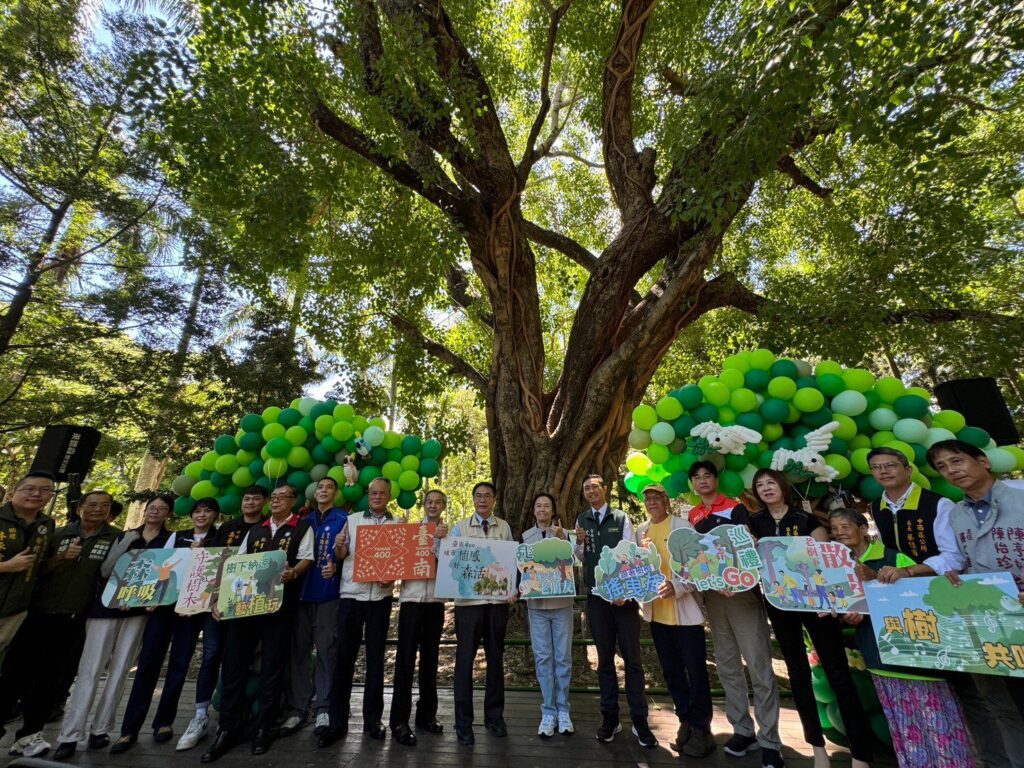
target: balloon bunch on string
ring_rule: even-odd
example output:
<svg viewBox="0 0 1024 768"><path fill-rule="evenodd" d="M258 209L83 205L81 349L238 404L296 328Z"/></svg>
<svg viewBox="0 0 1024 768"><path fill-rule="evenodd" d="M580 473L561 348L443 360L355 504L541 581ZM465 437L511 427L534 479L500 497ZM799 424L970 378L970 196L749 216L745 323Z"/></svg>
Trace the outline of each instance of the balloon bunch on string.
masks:
<svg viewBox="0 0 1024 768"><path fill-rule="evenodd" d="M294 487L298 500L312 500L318 480L331 476L340 486L334 503L358 510L368 510L368 484L379 476L391 481L393 497L401 508L409 509L416 504L416 491L422 487L424 480L438 476L443 448L439 441L392 431L382 417L367 418L357 414L350 404L299 397L286 408L269 407L260 414L252 413L242 417L239 430L233 435L222 435L215 440L213 448L191 464L170 485L177 497L174 510L178 516L187 516L199 498L217 497L222 513L230 517L239 514L243 489L254 484L270 489L286 484Z"/></svg>
<svg viewBox="0 0 1024 768"><path fill-rule="evenodd" d="M985 430L968 424L959 411L931 409L931 394L921 387L906 387L900 379L891 376L877 378L871 372L825 360L812 367L808 362L779 357L763 348L728 356L721 372L671 391L654 405L641 404L634 409L625 485L632 493L640 493L647 484L661 483L672 497L682 496L696 504L687 476L688 467L700 459L710 459L720 468L720 492L734 497L751 487L752 477L760 467L782 470L804 497L815 498L826 493L832 484L865 499L879 499L883 490L871 475L866 458L872 448L886 446L902 452L913 465L913 479L921 486L958 501L963 493L928 466L925 457L928 447L940 440L958 438L985 450L996 474L1024 469L1024 450L1014 446L998 447Z"/></svg>

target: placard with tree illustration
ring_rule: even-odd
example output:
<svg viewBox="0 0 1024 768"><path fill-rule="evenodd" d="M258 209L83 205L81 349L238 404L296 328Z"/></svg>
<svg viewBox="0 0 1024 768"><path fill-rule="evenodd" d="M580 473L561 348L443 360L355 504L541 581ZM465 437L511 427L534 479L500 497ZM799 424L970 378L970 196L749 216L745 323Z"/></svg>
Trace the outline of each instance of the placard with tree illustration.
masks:
<svg viewBox="0 0 1024 768"><path fill-rule="evenodd" d="M595 567L595 585L593 592L608 602L631 599L644 603L657 599L659 586L666 580L661 571L661 558L654 543L647 548L639 546L635 542L623 539L613 549L607 546L603 547L598 563Z"/></svg>
<svg viewBox="0 0 1024 768"><path fill-rule="evenodd" d="M100 598L105 606L118 609L147 608L173 604L177 601L180 587L187 571L190 558L188 549L163 548L159 549L133 549L119 556Z"/></svg>
<svg viewBox="0 0 1024 768"><path fill-rule="evenodd" d="M434 596L462 599L485 600L497 602L506 601L515 594L517 569L516 558L517 543L513 541L451 536L442 539L439 553Z"/></svg>
<svg viewBox="0 0 1024 768"><path fill-rule="evenodd" d="M270 614L280 610L284 588L281 578L286 564L286 554L282 549L230 557L225 565L218 595L218 610L222 620Z"/></svg>
<svg viewBox="0 0 1024 768"><path fill-rule="evenodd" d="M768 602L779 610L843 613L868 611L862 583L855 571L856 564L848 547L837 542L819 542L811 537L764 537L757 542L757 550L762 562L760 577L763 591Z"/></svg>
<svg viewBox="0 0 1024 768"><path fill-rule="evenodd" d="M550 537L538 542L518 545L516 552L518 569L521 575L519 589L522 599L538 599L555 597L572 596L576 594L573 566L574 557L572 544L568 540L554 537Z"/></svg>
<svg viewBox="0 0 1024 768"><path fill-rule="evenodd" d="M180 615L192 615L211 611L216 601L220 583L226 563L230 556L230 548L222 547L193 547L188 550L181 549L180 552L188 552L190 559L188 568L181 585L175 607L175 612Z"/></svg>
<svg viewBox="0 0 1024 768"><path fill-rule="evenodd" d="M1024 677L1024 607L1020 602L1014 580L1009 573L961 574L961 585L955 588L945 576L907 578L888 585L875 581L867 582L865 589L881 658L884 663L901 666L983 674Z"/></svg>
<svg viewBox="0 0 1024 768"><path fill-rule="evenodd" d="M692 528L683 528L672 531L666 543L671 556L670 567L683 581L695 586L698 591L721 590L732 592L747 591L758 584L761 562L748 528L742 525L723 524L702 535Z"/></svg>

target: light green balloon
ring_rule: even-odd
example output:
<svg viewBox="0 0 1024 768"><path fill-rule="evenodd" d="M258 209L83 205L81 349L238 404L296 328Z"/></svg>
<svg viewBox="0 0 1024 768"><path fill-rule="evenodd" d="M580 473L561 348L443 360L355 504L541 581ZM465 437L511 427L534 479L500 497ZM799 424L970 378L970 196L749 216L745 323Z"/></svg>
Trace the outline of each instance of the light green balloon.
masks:
<svg viewBox="0 0 1024 768"><path fill-rule="evenodd" d="M253 484L255 480L248 466L239 466L232 474L232 481L233 485L243 489Z"/></svg>
<svg viewBox="0 0 1024 768"><path fill-rule="evenodd" d="M897 438L907 443L918 443L923 445L928 437L928 427L921 421L917 419L905 418L896 422L892 429Z"/></svg>
<svg viewBox="0 0 1024 768"><path fill-rule="evenodd" d="M183 497L189 495L193 486L198 482L196 478L184 474L175 478L171 485L171 489L175 495Z"/></svg>
<svg viewBox="0 0 1024 768"><path fill-rule="evenodd" d="M857 433L857 426L853 419L844 414L837 413L833 413L833 420L837 421L840 425L833 433L833 435L847 441L854 437Z"/></svg>
<svg viewBox="0 0 1024 768"><path fill-rule="evenodd" d="M672 421L680 417L683 412L683 406L675 397L667 396L660 399L656 405L656 414L663 420L668 421Z"/></svg>
<svg viewBox="0 0 1024 768"><path fill-rule="evenodd" d="M836 479L842 479L846 477L850 474L852 468L851 463L846 457L838 454L827 454L824 459L828 465L837 470L838 474Z"/></svg>
<svg viewBox="0 0 1024 768"><path fill-rule="evenodd" d="M637 450L644 450L652 443L651 438L648 430L637 428L633 428L629 434L628 438L628 442L631 447Z"/></svg>
<svg viewBox="0 0 1024 768"><path fill-rule="evenodd" d="M824 395L818 390L813 388L807 387L797 391L792 400L792 405L798 410L805 413L812 413L821 409L825 403Z"/></svg>
<svg viewBox="0 0 1024 768"><path fill-rule="evenodd" d="M906 393L906 389L902 381L895 377L890 376L879 378L875 383L875 390L882 402L891 405L900 397Z"/></svg>
<svg viewBox="0 0 1024 768"><path fill-rule="evenodd" d="M842 372L841 376L847 389L863 393L870 391L875 383L875 376L868 371L863 369L848 369Z"/></svg>
<svg viewBox="0 0 1024 768"><path fill-rule="evenodd" d="M194 461L187 464L183 473L197 480L201 479L202 466L200 461Z"/></svg>
<svg viewBox="0 0 1024 768"><path fill-rule="evenodd" d="M864 412L867 408L867 401L864 395L859 391L849 389L840 393L833 398L831 404L831 409L835 412L851 417L857 416Z"/></svg>
<svg viewBox="0 0 1024 768"><path fill-rule="evenodd" d="M382 476L391 481L397 481L403 470L400 463L393 461L387 461L381 468Z"/></svg>
<svg viewBox="0 0 1024 768"><path fill-rule="evenodd" d="M284 436L286 440L294 446L302 446L308 438L308 432L302 427L297 425L287 428Z"/></svg>
<svg viewBox="0 0 1024 768"><path fill-rule="evenodd" d="M724 369L718 377L718 381L726 385L731 390L735 390L744 386L744 375L737 369Z"/></svg>
<svg viewBox="0 0 1024 768"><path fill-rule="evenodd" d="M932 416L932 422L934 426L941 427L946 429L954 433L960 432L966 425L966 419L960 412L953 410L941 410Z"/></svg>
<svg viewBox="0 0 1024 768"><path fill-rule="evenodd" d="M717 407L721 407L725 405L729 402L731 393L728 387L719 381L708 383L705 389L703 388L707 401Z"/></svg>
<svg viewBox="0 0 1024 768"><path fill-rule="evenodd" d="M788 401L797 393L797 385L795 381L789 377L779 376L770 380L767 389L770 396L780 399Z"/></svg>
<svg viewBox="0 0 1024 768"><path fill-rule="evenodd" d="M837 362L830 360L823 360L815 366L814 373L815 377L819 377L823 375L830 374L836 375L842 377L843 367Z"/></svg>
<svg viewBox="0 0 1024 768"><path fill-rule="evenodd" d="M418 457L414 455L405 455L400 461L401 470L418 472L419 469L420 461Z"/></svg>
<svg viewBox="0 0 1024 768"><path fill-rule="evenodd" d="M276 422L266 424L261 431L261 434L264 440L268 442L273 439L279 437L284 437L287 430L283 425Z"/></svg>
<svg viewBox="0 0 1024 768"><path fill-rule="evenodd" d="M238 468L239 464L238 460L234 454L226 454L218 457L215 463L215 471L225 475L230 475Z"/></svg>
<svg viewBox="0 0 1024 768"><path fill-rule="evenodd" d="M397 482L399 487L401 490L412 491L418 489L422 481L418 473L411 471L403 471L399 477Z"/></svg>
<svg viewBox="0 0 1024 768"><path fill-rule="evenodd" d="M286 458L271 457L264 462L263 471L265 476L273 480L280 478L288 472L289 468L289 464Z"/></svg>
<svg viewBox="0 0 1024 768"><path fill-rule="evenodd" d="M631 453L626 460L626 468L635 475L641 476L645 476L652 465L651 461L645 454L639 453Z"/></svg>
<svg viewBox="0 0 1024 768"><path fill-rule="evenodd" d="M644 404L640 404L633 409L632 416L633 424L640 430L648 431L658 422L658 416L656 410L651 406Z"/></svg>
<svg viewBox="0 0 1024 768"><path fill-rule="evenodd" d="M776 359L774 354L769 350L761 348L757 348L751 353L749 361L751 368L755 369L764 370L769 370Z"/></svg>
<svg viewBox="0 0 1024 768"><path fill-rule="evenodd" d="M669 445L675 440L675 431L671 424L666 422L659 422L651 428L650 433L652 442L663 445Z"/></svg>
<svg viewBox="0 0 1024 768"><path fill-rule="evenodd" d="M736 370L743 374L750 370L750 365L747 359L741 354L731 355L724 360L722 366L724 370Z"/></svg>
<svg viewBox="0 0 1024 768"><path fill-rule="evenodd" d="M868 417L870 423L873 428L878 431L884 431L891 430L900 419L891 409L880 407L872 411Z"/></svg>
<svg viewBox="0 0 1024 768"><path fill-rule="evenodd" d="M747 413L755 410L758 406L757 397L755 393L751 390L742 387L733 391L730 396L730 407L738 413Z"/></svg>
<svg viewBox="0 0 1024 768"><path fill-rule="evenodd" d="M398 432L391 430L386 430L384 436L381 446L386 449L389 450L399 447L401 445L403 436Z"/></svg>
<svg viewBox="0 0 1024 768"><path fill-rule="evenodd" d="M363 439L372 447L380 446L383 441L385 434L383 429L375 425L367 427L363 434Z"/></svg>
<svg viewBox="0 0 1024 768"><path fill-rule="evenodd" d="M997 447L988 449L985 452L988 457L991 464L992 471L998 474L1011 472L1016 468L1017 459L1011 452Z"/></svg>

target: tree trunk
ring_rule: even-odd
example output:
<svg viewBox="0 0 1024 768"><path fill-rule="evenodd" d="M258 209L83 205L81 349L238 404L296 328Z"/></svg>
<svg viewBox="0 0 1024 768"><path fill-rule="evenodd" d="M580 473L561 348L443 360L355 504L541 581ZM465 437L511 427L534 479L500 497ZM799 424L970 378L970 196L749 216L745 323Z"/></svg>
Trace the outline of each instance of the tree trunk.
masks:
<svg viewBox="0 0 1024 768"><path fill-rule="evenodd" d="M134 490L138 492L148 492L156 490L162 481L169 461L167 457L159 458L155 456L147 449L143 457L136 480ZM142 501L135 501L130 505L125 524L125 529L136 527L142 523L142 516L146 503Z"/></svg>

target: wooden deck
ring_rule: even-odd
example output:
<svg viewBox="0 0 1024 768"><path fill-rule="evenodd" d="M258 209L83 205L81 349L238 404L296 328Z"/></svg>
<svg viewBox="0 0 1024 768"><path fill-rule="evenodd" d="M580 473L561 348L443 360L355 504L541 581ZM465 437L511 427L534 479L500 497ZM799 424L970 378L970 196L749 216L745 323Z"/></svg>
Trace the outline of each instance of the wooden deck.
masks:
<svg viewBox="0 0 1024 768"><path fill-rule="evenodd" d="M362 734L359 714L353 716L348 737L327 749L317 750L311 725L293 736L275 741L266 756L253 757L244 743L216 764L225 768L325 768L389 766L412 768L423 766L458 766L462 768L573 768L605 768L694 765L709 768L753 768L761 765L758 751L741 758L728 757L720 747L732 733L724 713L724 702L716 699L714 725L719 749L703 760L681 757L667 745L674 736L677 724L668 696L650 696L650 725L661 743L656 750L641 749L629 732L629 721L623 696L623 730L610 745L597 742L593 735L601 720L596 694L572 694L571 701L576 735L542 739L535 734L539 719L539 693L508 692L505 715L509 730L508 738L492 738L479 723L475 728L476 744L471 747L458 746L453 729L453 703L450 689L442 689L440 719L447 729L442 736L420 733L418 747L403 747L389 738L379 743ZM182 697L183 706L175 727L175 739L166 744L155 744L147 730L128 754L113 756L107 750L89 751L83 743L68 765L120 768L179 768L200 764L199 758L213 734L188 753L173 750L177 736L185 730L192 713L193 685L190 680ZM787 767L811 768L811 749L805 744L795 710L784 700L781 730ZM6 754L19 723L7 724L8 733L0 742L0 765L7 764ZM834 767L851 764L847 750L829 744ZM47 725L46 737L54 746L59 723ZM895 760L890 756L880 756L874 766L895 766ZM476 710L482 716L482 692ZM361 699L361 692L357 687L353 699ZM360 712L359 703L353 702L353 712Z"/></svg>

